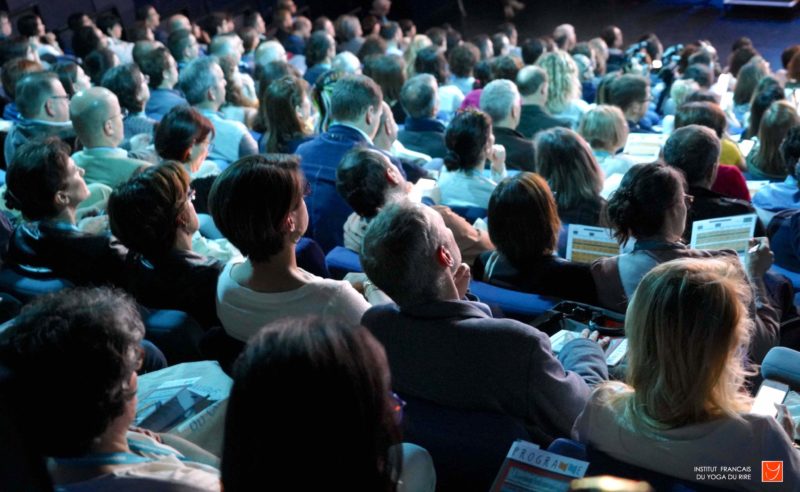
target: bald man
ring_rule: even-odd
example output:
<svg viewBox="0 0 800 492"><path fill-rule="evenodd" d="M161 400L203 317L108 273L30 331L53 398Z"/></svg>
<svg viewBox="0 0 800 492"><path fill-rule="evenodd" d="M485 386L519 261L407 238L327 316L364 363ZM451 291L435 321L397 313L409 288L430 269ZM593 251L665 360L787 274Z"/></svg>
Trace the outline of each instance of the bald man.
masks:
<svg viewBox="0 0 800 492"><path fill-rule="evenodd" d="M127 151L118 147L124 138L123 114L115 94L107 89L100 87L93 87L76 94L70 102L69 110L70 118L78 138L84 144L84 149L75 153L72 157L76 164L85 170L84 180L88 183L101 183L113 188L128 180L135 171L141 167L151 165L147 162L129 157Z"/></svg>

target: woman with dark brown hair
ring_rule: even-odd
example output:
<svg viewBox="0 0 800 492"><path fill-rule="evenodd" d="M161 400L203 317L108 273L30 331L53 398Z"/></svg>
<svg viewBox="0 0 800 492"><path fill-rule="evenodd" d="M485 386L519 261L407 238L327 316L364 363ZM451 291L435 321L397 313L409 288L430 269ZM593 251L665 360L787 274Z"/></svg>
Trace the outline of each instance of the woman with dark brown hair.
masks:
<svg viewBox="0 0 800 492"><path fill-rule="evenodd" d="M181 105L173 108L163 117L156 130L154 144L160 159L176 161L182 163L193 179L219 174L219 168L215 163L206 160L214 137L215 131L212 123L197 110L189 106Z"/></svg>
<svg viewBox="0 0 800 492"><path fill-rule="evenodd" d="M572 263L556 256L558 238L561 227L556 204L548 184L539 174L524 172L516 176L507 178L498 184L491 196L488 209L489 235L498 250L484 253L477 260L473 273L476 278L502 287L588 303L596 303L596 293L588 264Z"/></svg>
<svg viewBox="0 0 800 492"><path fill-rule="evenodd" d="M298 146L312 138L311 119L311 104L306 89L305 81L291 76L287 76L276 80L263 88L260 99L258 122L264 133L259 142L259 151L271 153L294 153Z"/></svg>
<svg viewBox="0 0 800 492"><path fill-rule="evenodd" d="M787 170L780 151L780 145L791 128L800 125L800 119L794 106L789 101L777 101L772 103L764 114L759 127L757 144L747 157L747 170L751 179L768 179L774 181L783 181L787 175Z"/></svg>

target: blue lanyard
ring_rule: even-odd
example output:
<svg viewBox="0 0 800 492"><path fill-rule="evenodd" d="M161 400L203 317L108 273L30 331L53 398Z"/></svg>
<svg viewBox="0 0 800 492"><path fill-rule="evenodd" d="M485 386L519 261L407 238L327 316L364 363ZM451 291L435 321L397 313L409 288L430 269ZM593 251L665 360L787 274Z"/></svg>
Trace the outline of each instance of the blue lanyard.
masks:
<svg viewBox="0 0 800 492"><path fill-rule="evenodd" d="M128 444L132 452L99 453L77 458L59 458L55 461L62 465L76 467L84 467L91 468L109 465L131 465L152 462L156 461L156 459L143 456L134 453L148 453L163 456L173 456L182 461L188 461L183 456L172 453L166 450L129 440Z"/></svg>

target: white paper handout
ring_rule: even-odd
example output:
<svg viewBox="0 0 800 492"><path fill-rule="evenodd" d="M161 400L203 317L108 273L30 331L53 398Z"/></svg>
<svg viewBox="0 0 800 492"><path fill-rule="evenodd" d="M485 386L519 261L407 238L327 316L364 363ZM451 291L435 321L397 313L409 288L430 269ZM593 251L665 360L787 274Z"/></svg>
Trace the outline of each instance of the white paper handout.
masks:
<svg viewBox="0 0 800 492"><path fill-rule="evenodd" d="M749 239L753 237L757 218L756 214L748 214L717 218L693 222L690 246L695 249L708 249L712 250L733 249L742 259L749 246Z"/></svg>
<svg viewBox="0 0 800 492"><path fill-rule="evenodd" d="M616 256L620 254L620 246L614 238L612 229L575 224L570 224L567 232L568 236L566 254L566 259L570 261L582 263L590 263L598 258Z"/></svg>
<svg viewBox="0 0 800 492"><path fill-rule="evenodd" d="M631 133L628 137L624 151L625 154L637 163L647 163L655 161L659 157L660 151L668 136L663 134L653 134Z"/></svg>

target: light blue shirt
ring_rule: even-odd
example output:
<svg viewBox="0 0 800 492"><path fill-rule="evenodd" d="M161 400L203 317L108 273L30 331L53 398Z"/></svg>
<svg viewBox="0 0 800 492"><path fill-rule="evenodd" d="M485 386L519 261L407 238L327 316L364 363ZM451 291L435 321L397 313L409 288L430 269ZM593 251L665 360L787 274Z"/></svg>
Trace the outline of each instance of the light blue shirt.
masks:
<svg viewBox="0 0 800 492"><path fill-rule="evenodd" d="M798 182L794 177L790 175L783 182L775 183L770 183L764 186L753 196L752 203L758 208L773 212L777 212L786 209L800 207L800 189L798 189Z"/></svg>

